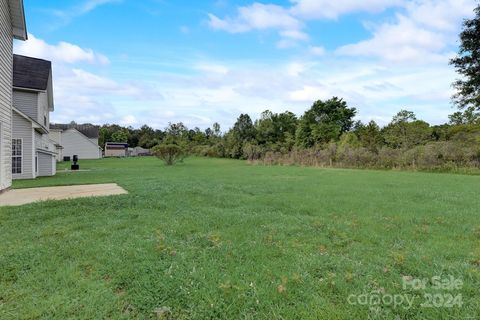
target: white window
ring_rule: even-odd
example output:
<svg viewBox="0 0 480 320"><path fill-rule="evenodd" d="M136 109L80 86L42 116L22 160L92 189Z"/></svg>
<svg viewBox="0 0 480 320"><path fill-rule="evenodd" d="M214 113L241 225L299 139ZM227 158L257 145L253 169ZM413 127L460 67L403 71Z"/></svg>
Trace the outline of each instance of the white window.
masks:
<svg viewBox="0 0 480 320"><path fill-rule="evenodd" d="M12 173L15 174L21 174L22 172L22 139L12 139Z"/></svg>

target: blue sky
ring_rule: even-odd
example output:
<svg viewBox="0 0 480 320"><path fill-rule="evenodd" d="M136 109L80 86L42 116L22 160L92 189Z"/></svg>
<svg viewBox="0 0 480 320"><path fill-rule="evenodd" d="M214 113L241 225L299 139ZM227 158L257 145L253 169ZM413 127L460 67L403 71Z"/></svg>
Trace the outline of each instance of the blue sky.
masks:
<svg viewBox="0 0 480 320"><path fill-rule="evenodd" d="M419 117L435 124L445 122L453 111L449 98L453 92L450 85L456 76L448 62L457 49L457 38L462 19L470 17L475 6L475 0L287 0L253 1L121 0L43 1L25 0L29 41L15 43L15 52L52 60L54 67L55 110L51 121L66 122L118 123L138 127L145 123L161 129L171 122L182 121L190 127L206 128L217 120L226 130L241 112L247 112L255 119L265 108L278 112L289 110L301 115L315 100L339 95L359 110L358 119L386 124L400 108L415 111Z"/></svg>

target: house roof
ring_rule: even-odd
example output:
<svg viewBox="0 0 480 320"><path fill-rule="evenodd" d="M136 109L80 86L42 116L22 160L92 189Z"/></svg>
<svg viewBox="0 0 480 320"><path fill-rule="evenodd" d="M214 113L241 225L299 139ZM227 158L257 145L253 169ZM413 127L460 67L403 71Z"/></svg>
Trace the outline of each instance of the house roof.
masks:
<svg viewBox="0 0 480 320"><path fill-rule="evenodd" d="M90 124L50 124L50 129L65 130L72 129L76 129L88 138L91 139L98 139L99 137L99 131L100 127Z"/></svg>
<svg viewBox="0 0 480 320"><path fill-rule="evenodd" d="M105 148L108 149L127 149L128 147L128 143L124 143L110 142L106 142Z"/></svg>
<svg viewBox="0 0 480 320"><path fill-rule="evenodd" d="M27 37L27 32L26 25L24 9L23 0L9 0L8 2L9 4L11 20L13 35L14 38L21 40L27 40L28 36Z"/></svg>
<svg viewBox="0 0 480 320"><path fill-rule="evenodd" d="M49 82L51 77L51 73L52 69L51 62L46 60L35 58L18 55L14 55L13 60L13 87L37 90L47 90L49 86Z"/></svg>

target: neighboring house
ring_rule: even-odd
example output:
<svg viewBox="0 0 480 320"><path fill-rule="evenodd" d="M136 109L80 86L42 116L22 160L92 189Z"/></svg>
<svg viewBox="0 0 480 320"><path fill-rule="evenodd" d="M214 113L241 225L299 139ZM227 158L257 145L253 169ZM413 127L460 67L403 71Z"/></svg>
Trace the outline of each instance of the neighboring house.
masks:
<svg viewBox="0 0 480 320"><path fill-rule="evenodd" d="M141 156L150 156L151 154L149 149L146 149L139 146L132 148L128 148L128 156L136 157Z"/></svg>
<svg viewBox="0 0 480 320"><path fill-rule="evenodd" d="M27 36L25 18L23 4L23 0L0 0L0 192L10 187L12 178L12 88L13 66L13 38L21 40L26 40Z"/></svg>
<svg viewBox="0 0 480 320"><path fill-rule="evenodd" d="M79 160L92 159L100 159L102 156L102 151L98 144L99 134L99 127L94 125L86 124L82 125L73 123L71 124L50 124L50 139L56 144L58 152L58 161L63 161L65 157L72 159L74 155L77 155Z"/></svg>
<svg viewBox="0 0 480 320"><path fill-rule="evenodd" d="M55 146L49 139L49 114L54 110L52 76L52 69L50 61L18 55L14 55L13 64L13 102L12 125L12 179L31 179L41 176L51 176L56 174Z"/></svg>
<svg viewBox="0 0 480 320"><path fill-rule="evenodd" d="M52 129L52 125L50 125L49 139L54 145L56 150L55 154L56 153L55 157L57 162L59 162L63 161L63 146L59 143L61 143L61 136L62 130Z"/></svg>
<svg viewBox="0 0 480 320"><path fill-rule="evenodd" d="M105 157L126 157L128 153L128 144L126 143L106 142L104 153Z"/></svg>

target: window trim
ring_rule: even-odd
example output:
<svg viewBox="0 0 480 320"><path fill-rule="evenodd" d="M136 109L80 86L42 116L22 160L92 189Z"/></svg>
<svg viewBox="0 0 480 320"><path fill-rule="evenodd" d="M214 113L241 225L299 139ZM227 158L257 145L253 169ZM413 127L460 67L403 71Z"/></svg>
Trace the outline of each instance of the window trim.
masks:
<svg viewBox="0 0 480 320"><path fill-rule="evenodd" d="M24 165L23 161L24 155L24 147L23 138L12 138L12 175L16 175L23 174L23 169ZM20 156L16 155L14 157L13 152L13 141L15 140L20 140L21 154ZM20 158L20 172L14 173L13 159L15 158Z"/></svg>

